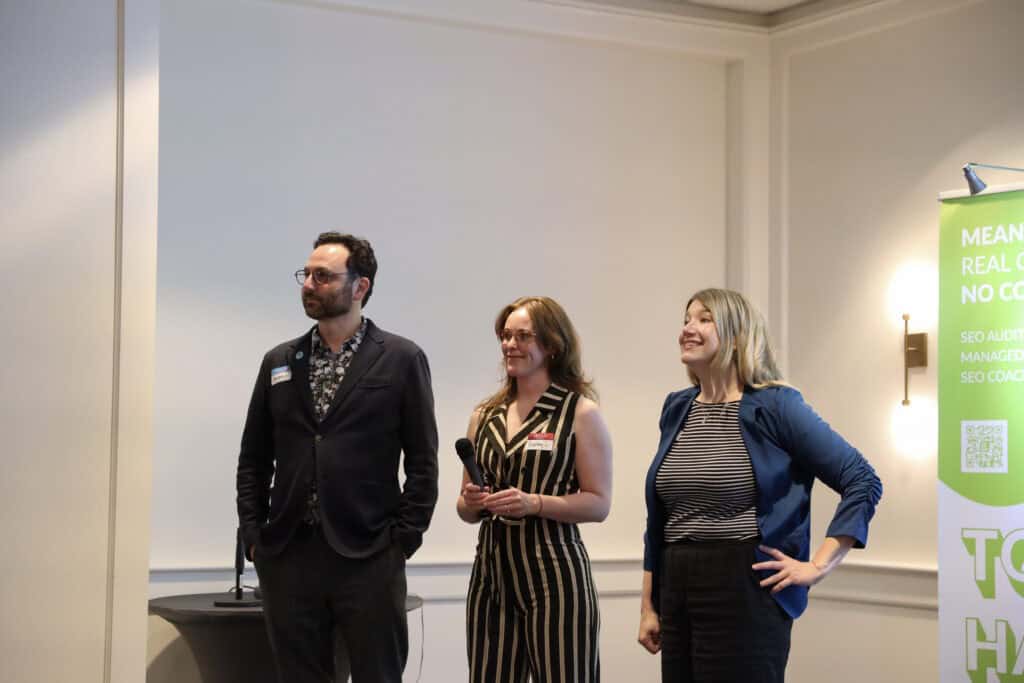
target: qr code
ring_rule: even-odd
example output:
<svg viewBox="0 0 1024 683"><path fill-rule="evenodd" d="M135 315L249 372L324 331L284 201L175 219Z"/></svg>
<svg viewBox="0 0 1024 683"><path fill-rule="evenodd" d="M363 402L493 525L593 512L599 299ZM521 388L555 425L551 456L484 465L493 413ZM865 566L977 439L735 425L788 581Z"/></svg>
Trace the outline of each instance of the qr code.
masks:
<svg viewBox="0 0 1024 683"><path fill-rule="evenodd" d="M1004 420L984 420L982 421L961 421L961 471L969 473L1008 473L1008 422Z"/></svg>

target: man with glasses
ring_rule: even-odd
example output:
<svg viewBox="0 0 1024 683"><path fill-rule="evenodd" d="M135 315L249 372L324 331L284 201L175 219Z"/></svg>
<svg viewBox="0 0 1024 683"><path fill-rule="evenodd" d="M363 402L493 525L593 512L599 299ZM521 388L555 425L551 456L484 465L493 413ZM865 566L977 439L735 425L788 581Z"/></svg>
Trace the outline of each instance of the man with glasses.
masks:
<svg viewBox="0 0 1024 683"><path fill-rule="evenodd" d="M295 273L306 314L318 322L308 333L274 348L264 356L250 403L241 444L237 474L237 500L242 538L259 574L265 616L279 679L291 683L335 680L334 639L340 637L348 649L353 682L400 682L408 653L405 561L419 546L437 500L437 433L428 363L423 351L410 341L382 330L361 314L373 290L377 264L370 242L345 234L328 232L320 234L305 267ZM405 485L398 485L399 461L404 465Z"/></svg>

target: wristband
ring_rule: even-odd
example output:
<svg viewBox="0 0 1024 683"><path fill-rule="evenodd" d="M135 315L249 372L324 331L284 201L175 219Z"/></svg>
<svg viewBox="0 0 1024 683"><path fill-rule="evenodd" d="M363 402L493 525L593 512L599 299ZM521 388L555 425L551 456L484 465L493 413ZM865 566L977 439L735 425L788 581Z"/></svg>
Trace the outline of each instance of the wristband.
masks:
<svg viewBox="0 0 1024 683"><path fill-rule="evenodd" d="M542 512L543 508L543 502L541 494L535 494L537 498L538 504L538 509L534 516L540 516Z"/></svg>

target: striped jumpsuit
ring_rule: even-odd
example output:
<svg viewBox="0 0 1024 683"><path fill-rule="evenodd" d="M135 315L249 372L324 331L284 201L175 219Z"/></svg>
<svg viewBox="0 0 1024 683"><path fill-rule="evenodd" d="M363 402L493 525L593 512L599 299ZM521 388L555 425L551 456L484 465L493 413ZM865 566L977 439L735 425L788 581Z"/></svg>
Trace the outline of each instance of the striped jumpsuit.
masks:
<svg viewBox="0 0 1024 683"><path fill-rule="evenodd" d="M598 647L599 611L589 560L576 525L533 516L517 519L483 517L467 600L467 645L471 683L525 683L529 678L535 683L596 683L600 680ZM575 468L574 414L579 395L552 384L537 402L517 434L507 435L505 406L493 408L483 416L476 434L476 457L488 485L499 488L513 486L527 493L560 496L579 491Z"/></svg>

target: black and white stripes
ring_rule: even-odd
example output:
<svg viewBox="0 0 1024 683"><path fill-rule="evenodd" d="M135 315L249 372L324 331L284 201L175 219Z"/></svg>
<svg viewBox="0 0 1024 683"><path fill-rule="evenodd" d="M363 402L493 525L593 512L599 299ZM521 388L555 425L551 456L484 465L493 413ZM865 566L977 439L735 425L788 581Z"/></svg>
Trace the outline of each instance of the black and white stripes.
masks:
<svg viewBox="0 0 1024 683"><path fill-rule="evenodd" d="M759 534L756 518L756 486L750 461L740 430L738 413L740 402L711 404L694 401L683 427L665 458L657 474L656 491L666 511L664 542L734 540L756 538Z"/></svg>
<svg viewBox="0 0 1024 683"><path fill-rule="evenodd" d="M598 633L599 629L598 602L587 553L576 525L535 517L520 519L486 519L482 522L467 602L467 644L471 683L548 683L597 683L599 679ZM505 408L492 409L482 419L476 437L477 460L487 480L501 487L514 486L525 492L559 496L577 492L573 420L579 395L552 384L535 406L516 435L507 435ZM536 446L549 438L552 448L526 448L528 442Z"/></svg>

